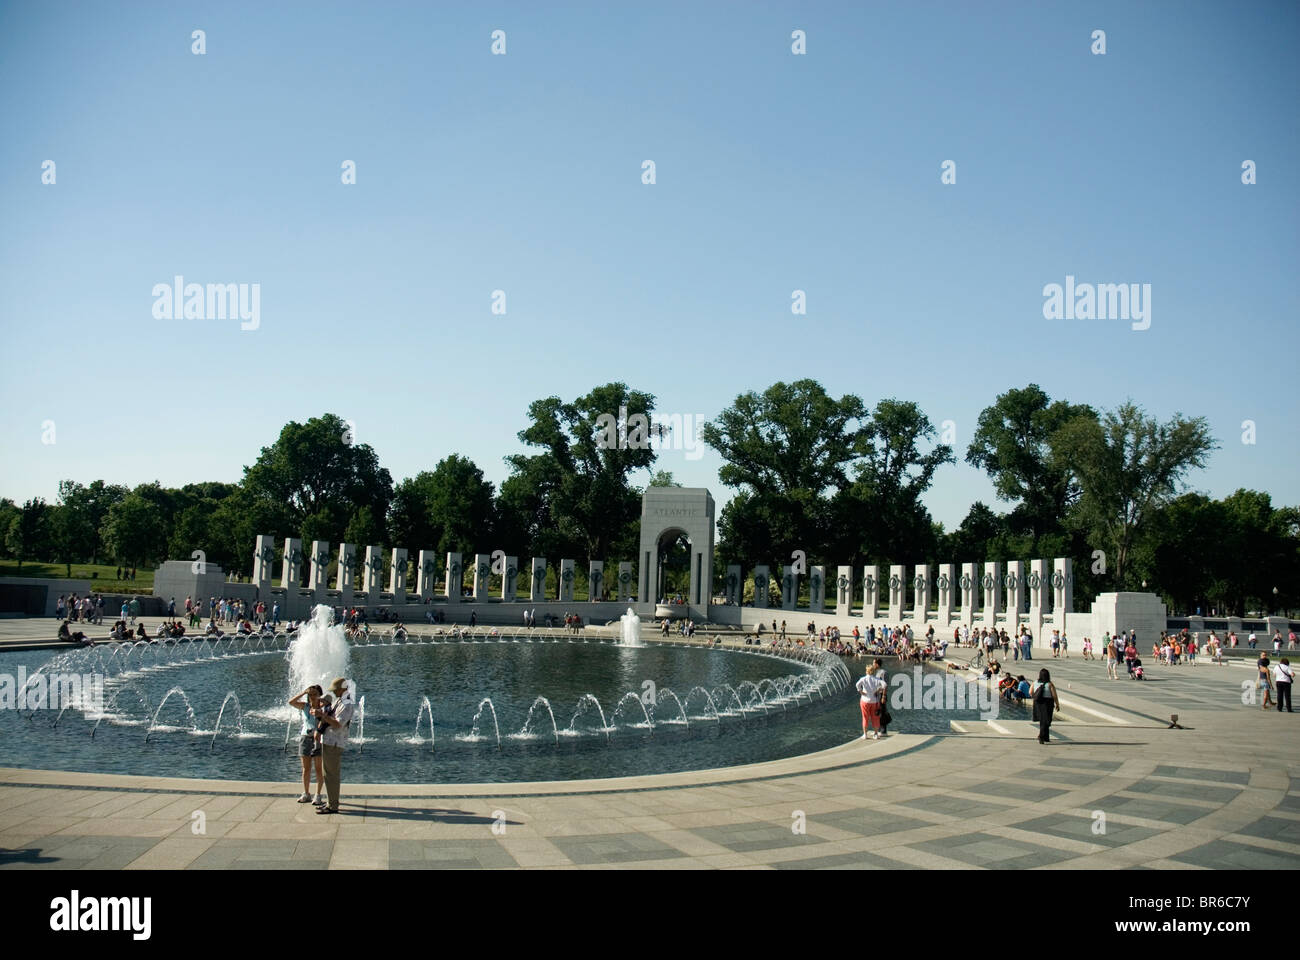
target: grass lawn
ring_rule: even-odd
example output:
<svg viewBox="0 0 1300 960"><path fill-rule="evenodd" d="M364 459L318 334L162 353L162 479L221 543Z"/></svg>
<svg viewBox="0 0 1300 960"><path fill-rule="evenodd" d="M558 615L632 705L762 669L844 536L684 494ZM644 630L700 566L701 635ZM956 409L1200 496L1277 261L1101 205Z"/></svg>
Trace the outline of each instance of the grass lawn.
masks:
<svg viewBox="0 0 1300 960"><path fill-rule="evenodd" d="M94 591L108 593L137 593L152 595L154 570L137 569L137 579L130 581L116 579L117 567L113 565L72 563L71 568L71 578L89 580ZM24 562L20 571L16 560L0 560L0 576L59 578L68 578L68 568L63 564Z"/></svg>

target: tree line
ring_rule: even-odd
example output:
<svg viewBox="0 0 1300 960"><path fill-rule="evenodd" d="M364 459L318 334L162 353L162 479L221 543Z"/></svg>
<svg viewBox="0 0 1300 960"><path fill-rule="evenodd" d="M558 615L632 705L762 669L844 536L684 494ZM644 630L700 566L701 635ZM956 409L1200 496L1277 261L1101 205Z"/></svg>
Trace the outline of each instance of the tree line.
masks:
<svg viewBox="0 0 1300 960"><path fill-rule="evenodd" d="M1188 478L1217 447L1204 419L1176 415L1162 424L1129 400L1110 412L1051 398L1036 384L1005 392L980 414L963 459L989 476L1002 510L976 501L954 531L934 521L922 500L938 472L957 458L917 403L890 398L869 407L857 396L831 397L816 380L803 380L741 395L701 430L701 439L721 455L720 482L734 492L719 518L716 576L729 564L783 566L801 549L809 564L936 563L1065 556L1075 558L1076 595L1083 599L1105 590L1150 588L1181 612L1228 612L1300 606L1300 510L1273 506L1267 493L1242 489L1219 501L1187 489ZM250 575L256 534L358 544L394 544L467 554L500 548L510 555L587 558L616 562L637 555L642 484L674 484L671 473L656 470L656 439L634 434L610 443L609 415L628 409L654 422L654 395L611 382L569 402L553 396L532 402L518 437L524 451L505 457L511 473L497 490L473 461L452 452L430 469L395 483L370 446L354 443L348 424L333 414L287 424L236 483L201 483L172 488L63 481L56 502L0 500L0 543L10 559L58 563L121 563L145 568L163 559L190 559L197 552L226 571Z"/></svg>

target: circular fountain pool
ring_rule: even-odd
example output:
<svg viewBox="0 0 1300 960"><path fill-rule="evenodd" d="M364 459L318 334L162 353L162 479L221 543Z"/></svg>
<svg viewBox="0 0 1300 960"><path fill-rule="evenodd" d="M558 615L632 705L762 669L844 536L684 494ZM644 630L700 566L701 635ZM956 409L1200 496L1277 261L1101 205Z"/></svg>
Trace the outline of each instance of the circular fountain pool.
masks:
<svg viewBox="0 0 1300 960"><path fill-rule="evenodd" d="M103 675L102 703L88 690L74 707L0 711L0 762L4 765L130 774L293 782L301 773L296 749L303 717L286 703L306 682L337 672L354 678L359 706L352 727L344 777L354 782L453 783L586 779L702 769L778 759L842 744L857 734L857 701L849 671L839 657L811 650L782 654L657 644L629 647L608 638L543 631L500 636L415 635L347 645L336 627L303 639L275 638L100 646L42 658L10 653L0 657L0 670L16 673L18 662L47 676Z"/></svg>

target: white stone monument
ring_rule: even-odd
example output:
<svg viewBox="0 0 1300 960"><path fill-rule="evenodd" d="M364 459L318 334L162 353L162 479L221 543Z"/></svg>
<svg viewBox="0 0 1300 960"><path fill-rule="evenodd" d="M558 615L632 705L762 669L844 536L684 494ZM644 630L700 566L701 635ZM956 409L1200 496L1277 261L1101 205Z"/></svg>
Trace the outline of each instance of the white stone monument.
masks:
<svg viewBox="0 0 1300 960"><path fill-rule="evenodd" d="M1071 558L1055 558L1053 565L1052 585L1053 589L1053 610L1055 621L1063 626L1065 621L1064 614L1073 612L1073 562Z"/></svg>
<svg viewBox="0 0 1300 960"><path fill-rule="evenodd" d="M503 602L514 602L517 598L518 558L513 556L503 558L503 574L501 588L501 598Z"/></svg>
<svg viewBox="0 0 1300 960"><path fill-rule="evenodd" d="M452 604L462 602L463 588L463 579L462 556L457 552L448 552L446 556L445 579L445 588L447 603Z"/></svg>
<svg viewBox="0 0 1300 960"><path fill-rule="evenodd" d="M474 602L485 602L490 594L491 554L475 554L474 561L472 595Z"/></svg>
<svg viewBox="0 0 1300 960"><path fill-rule="evenodd" d="M770 580L769 567L765 565L757 565L754 571L754 600L753 607L758 608L767 608L769 604L769 584Z"/></svg>
<svg viewBox="0 0 1300 960"><path fill-rule="evenodd" d="M535 601L545 601L547 563L545 558L532 557L530 600Z"/></svg>
<svg viewBox="0 0 1300 960"><path fill-rule="evenodd" d="M979 607L977 596L979 588L976 564L972 562L962 563L962 572L958 583L961 593L961 606L960 619L963 624L974 625Z"/></svg>
<svg viewBox="0 0 1300 960"><path fill-rule="evenodd" d="M938 621L946 629L952 622L956 586L956 576L954 563L939 564L938 575L935 582L938 599Z"/></svg>
<svg viewBox="0 0 1300 960"><path fill-rule="evenodd" d="M621 602L631 602L633 599L632 584L634 580L631 561L622 561L619 563L618 584L618 591Z"/></svg>
<svg viewBox="0 0 1300 960"><path fill-rule="evenodd" d="M890 602L888 617L896 624L901 624L905 616L904 605L906 590L907 569L905 565L891 565L888 586Z"/></svg>
<svg viewBox="0 0 1300 960"><path fill-rule="evenodd" d="M573 602L574 596L575 562L571 559L562 559L560 565L558 599L563 602Z"/></svg>
<svg viewBox="0 0 1300 960"><path fill-rule="evenodd" d="M355 545L340 543L339 560L336 575L335 589L340 592L341 604L346 607L351 607L354 596L354 573L356 553Z"/></svg>
<svg viewBox="0 0 1300 960"><path fill-rule="evenodd" d="M781 583L781 593L782 599L781 610L794 610L797 604L799 575L793 570L792 565L785 565Z"/></svg>
<svg viewBox="0 0 1300 960"><path fill-rule="evenodd" d="M380 598L383 566L383 547L378 545L372 545L366 547L366 555L363 573L368 605L376 605L380 602Z"/></svg>
<svg viewBox="0 0 1300 960"><path fill-rule="evenodd" d="M879 615L880 609L880 595L882 585L880 581L880 571L878 565L869 565L864 568L863 582L864 596L864 611L863 615L868 624L873 623Z"/></svg>
<svg viewBox="0 0 1300 960"><path fill-rule="evenodd" d="M281 587L287 591L286 596L296 598L297 590L300 586L300 567L302 559L302 541L298 538L286 538L285 543L282 566Z"/></svg>
<svg viewBox="0 0 1300 960"><path fill-rule="evenodd" d="M1019 635L1020 618L1025 609L1025 575L1024 562L1017 560L1008 562L1005 579L1007 592L1006 607L1007 612L1006 627L1008 633L1013 639Z"/></svg>
<svg viewBox="0 0 1300 960"><path fill-rule="evenodd" d="M816 614L824 613L826 588L825 579L825 566L818 565L810 568L809 577L810 599L810 612Z"/></svg>
<svg viewBox="0 0 1300 960"><path fill-rule="evenodd" d="M589 561L589 568L588 593L590 602L600 602L603 597L604 584L603 579L603 561L594 561Z"/></svg>
<svg viewBox="0 0 1300 960"><path fill-rule="evenodd" d="M253 580L257 587L260 599L267 599L274 579L274 538L269 535L258 535L256 539L253 572Z"/></svg>
<svg viewBox="0 0 1300 960"><path fill-rule="evenodd" d="M320 604L324 602L327 588L327 579L330 560L329 542L316 540L312 544L308 587L312 590L313 598L313 604Z"/></svg>
<svg viewBox="0 0 1300 960"><path fill-rule="evenodd" d="M852 566L839 565L837 573L837 578L835 586L836 594L836 615L842 617L851 615L853 602Z"/></svg>
<svg viewBox="0 0 1300 960"><path fill-rule="evenodd" d="M1000 562L994 561L984 563L984 571L981 582L983 587L984 601L983 618L985 626L992 631L997 625L997 616L1002 610L1002 571Z"/></svg>
<svg viewBox="0 0 1300 960"><path fill-rule="evenodd" d="M404 548L393 548L391 554L388 592L393 596L393 604L398 605L406 603L408 550Z"/></svg>
<svg viewBox="0 0 1300 960"><path fill-rule="evenodd" d="M741 565L728 565L726 577L724 585L727 604L738 606L742 603L743 577Z"/></svg>
<svg viewBox="0 0 1300 960"><path fill-rule="evenodd" d="M418 556L417 584L420 602L424 603L430 601L434 594L437 569L435 553L431 550L420 550Z"/></svg>
<svg viewBox="0 0 1300 960"><path fill-rule="evenodd" d="M932 584L930 578L929 568L928 564L915 567L913 571L913 585L914 589L912 615L914 619L922 623L927 622L931 595Z"/></svg>

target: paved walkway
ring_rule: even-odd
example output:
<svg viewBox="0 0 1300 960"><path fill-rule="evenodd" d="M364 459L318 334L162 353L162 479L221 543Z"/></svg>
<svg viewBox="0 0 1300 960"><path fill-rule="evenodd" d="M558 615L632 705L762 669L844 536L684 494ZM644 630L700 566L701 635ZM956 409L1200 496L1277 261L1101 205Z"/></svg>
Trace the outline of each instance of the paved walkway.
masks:
<svg viewBox="0 0 1300 960"><path fill-rule="evenodd" d="M294 784L149 778L0 768L0 868L519 868L1026 868L1293 869L1300 865L1300 729L1295 716L1242 705L1242 684L1254 675L1244 664L1153 667L1146 683L1106 680L1104 665L1073 660L1032 662L1054 671L1067 719L1053 727L1054 743L1041 747L1027 721L1014 719L962 724L967 733L933 736L900 734L787 760L721 770L601 781L498 785L347 785L342 813L322 818L296 802ZM845 696L845 727L857 724L855 699ZM1166 729L1172 712L1186 729Z"/></svg>

